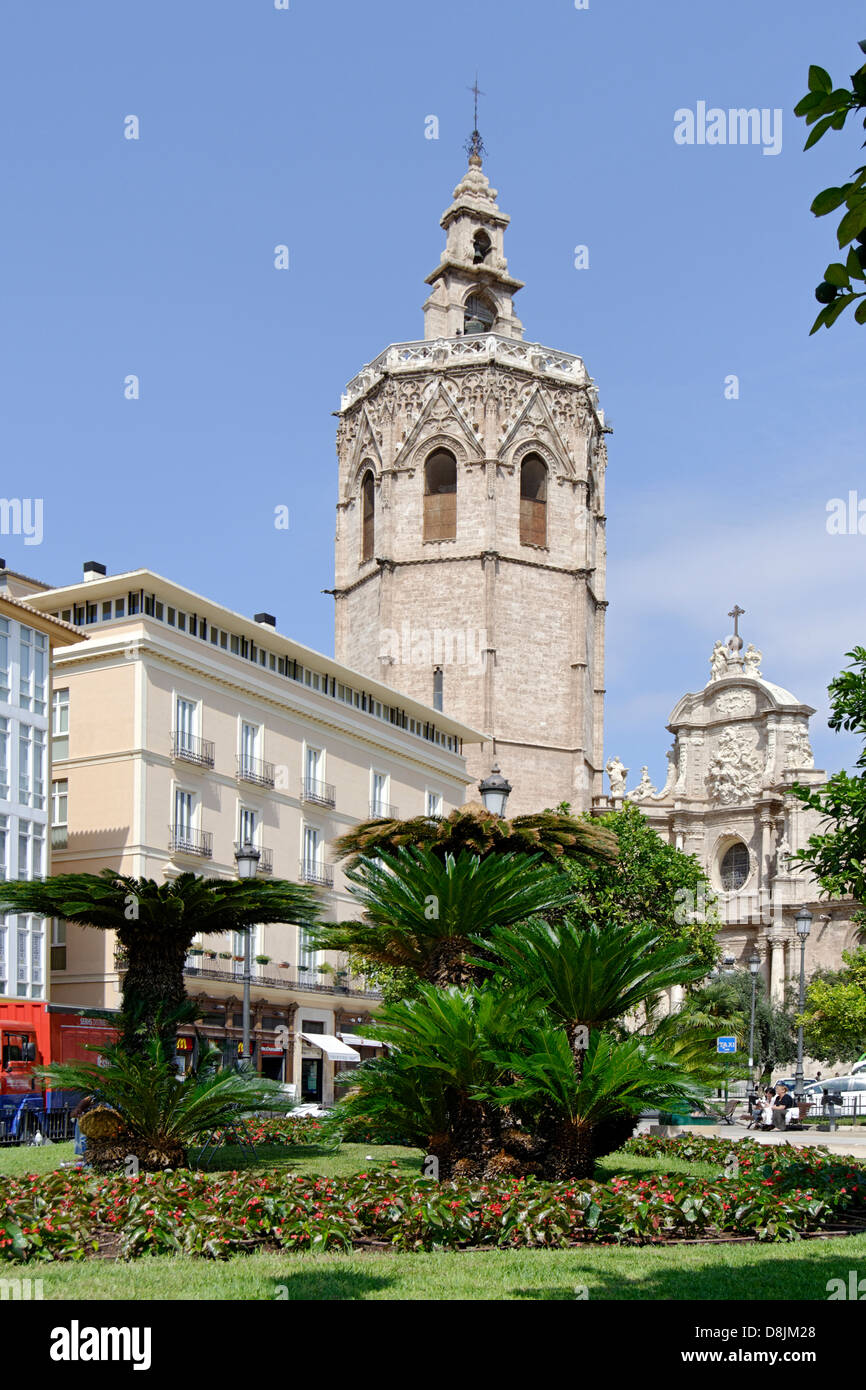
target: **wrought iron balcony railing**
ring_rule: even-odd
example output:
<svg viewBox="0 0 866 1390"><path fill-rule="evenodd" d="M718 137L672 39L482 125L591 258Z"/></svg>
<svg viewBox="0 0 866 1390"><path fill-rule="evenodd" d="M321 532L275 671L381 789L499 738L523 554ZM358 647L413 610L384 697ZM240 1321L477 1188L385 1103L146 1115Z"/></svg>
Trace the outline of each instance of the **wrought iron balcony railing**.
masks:
<svg viewBox="0 0 866 1390"><path fill-rule="evenodd" d="M267 787L275 787L275 765L269 762L243 754L236 755L237 763L237 776L239 780Z"/></svg>
<svg viewBox="0 0 866 1390"><path fill-rule="evenodd" d="M260 857L258 862L257 871L260 875L273 875L273 850L268 848L262 848L260 851Z"/></svg>
<svg viewBox="0 0 866 1390"><path fill-rule="evenodd" d="M213 767L215 762L215 747L214 743L182 731L175 731L172 735L172 756L176 759L204 767Z"/></svg>
<svg viewBox="0 0 866 1390"><path fill-rule="evenodd" d="M299 875L302 882L332 888L334 881L334 871L332 866L308 859L301 859Z"/></svg>
<svg viewBox="0 0 866 1390"><path fill-rule="evenodd" d="M309 777L303 777L301 783L301 799L306 802L310 802L329 807L334 807L336 803L335 786Z"/></svg>
<svg viewBox="0 0 866 1390"><path fill-rule="evenodd" d="M375 798L370 801L369 805L370 819L376 819L395 820L399 819L399 811L397 807L387 803L379 799Z"/></svg>
<svg viewBox="0 0 866 1390"><path fill-rule="evenodd" d="M207 858L212 858L212 833L208 831L202 831L183 825L174 824L170 828L170 851Z"/></svg>

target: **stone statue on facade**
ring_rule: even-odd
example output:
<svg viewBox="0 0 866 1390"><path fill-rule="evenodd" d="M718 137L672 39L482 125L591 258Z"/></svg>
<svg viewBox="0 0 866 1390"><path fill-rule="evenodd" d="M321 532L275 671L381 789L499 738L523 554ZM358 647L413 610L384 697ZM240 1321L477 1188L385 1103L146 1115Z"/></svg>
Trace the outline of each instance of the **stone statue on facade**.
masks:
<svg viewBox="0 0 866 1390"><path fill-rule="evenodd" d="M628 770L618 757L613 757L606 763L606 769L609 779L611 797L616 799L624 796Z"/></svg>
<svg viewBox="0 0 866 1390"><path fill-rule="evenodd" d="M762 653L751 643L749 643L744 654L745 674L754 677L759 678L761 675L760 667L762 659Z"/></svg>
<svg viewBox="0 0 866 1390"><path fill-rule="evenodd" d="M723 642L719 640L715 642L710 659L711 671L711 680L716 680L726 676L728 669L728 651Z"/></svg>
<svg viewBox="0 0 866 1390"><path fill-rule="evenodd" d="M629 799L635 802L656 794L656 790L651 782L648 770L648 766L644 765L641 770L641 779L637 787L627 794Z"/></svg>

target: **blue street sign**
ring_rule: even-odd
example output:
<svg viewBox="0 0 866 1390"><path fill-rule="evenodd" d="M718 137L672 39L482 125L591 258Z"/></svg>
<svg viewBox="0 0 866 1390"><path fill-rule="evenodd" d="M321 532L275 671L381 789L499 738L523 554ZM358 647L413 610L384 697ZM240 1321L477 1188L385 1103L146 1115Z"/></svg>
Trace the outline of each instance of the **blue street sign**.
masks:
<svg viewBox="0 0 866 1390"><path fill-rule="evenodd" d="M735 1036L719 1036L717 1039L717 1053L722 1053L731 1054L736 1053L737 1048Z"/></svg>

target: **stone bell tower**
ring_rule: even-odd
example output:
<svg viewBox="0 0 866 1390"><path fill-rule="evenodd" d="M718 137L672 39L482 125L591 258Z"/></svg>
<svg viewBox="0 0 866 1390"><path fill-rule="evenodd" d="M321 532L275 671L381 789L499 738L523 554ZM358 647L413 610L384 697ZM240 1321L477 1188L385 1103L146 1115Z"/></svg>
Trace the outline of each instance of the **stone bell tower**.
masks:
<svg viewBox="0 0 866 1390"><path fill-rule="evenodd" d="M525 341L513 298L523 285L508 273L503 236L509 223L482 168L482 142L476 129L468 145L469 164L440 223L447 235L440 263L426 279L431 291L424 307L424 340L392 343L348 384L339 413L335 647L337 659L462 720L489 736L487 743L467 749L469 773L476 782L497 759L512 786L509 813L531 812L564 800L583 811L601 790L604 679L606 427L594 385L579 357Z"/></svg>

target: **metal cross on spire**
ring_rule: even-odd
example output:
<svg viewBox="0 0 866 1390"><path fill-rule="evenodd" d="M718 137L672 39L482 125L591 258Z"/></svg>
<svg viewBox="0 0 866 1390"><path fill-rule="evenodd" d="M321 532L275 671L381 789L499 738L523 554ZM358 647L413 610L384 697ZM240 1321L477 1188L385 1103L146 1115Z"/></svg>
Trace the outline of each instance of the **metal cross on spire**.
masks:
<svg viewBox="0 0 866 1390"><path fill-rule="evenodd" d="M465 148L471 159L474 155L480 161L481 157L484 152L484 145L478 129L478 97L485 95L478 86L478 76L476 72L474 85L468 89L474 94L474 127L470 139Z"/></svg>
<svg viewBox="0 0 866 1390"><path fill-rule="evenodd" d="M739 605L735 604L734 607L727 615L733 619L734 623L734 637L739 637L738 628L738 621L739 617L744 615L746 610L743 610Z"/></svg>

